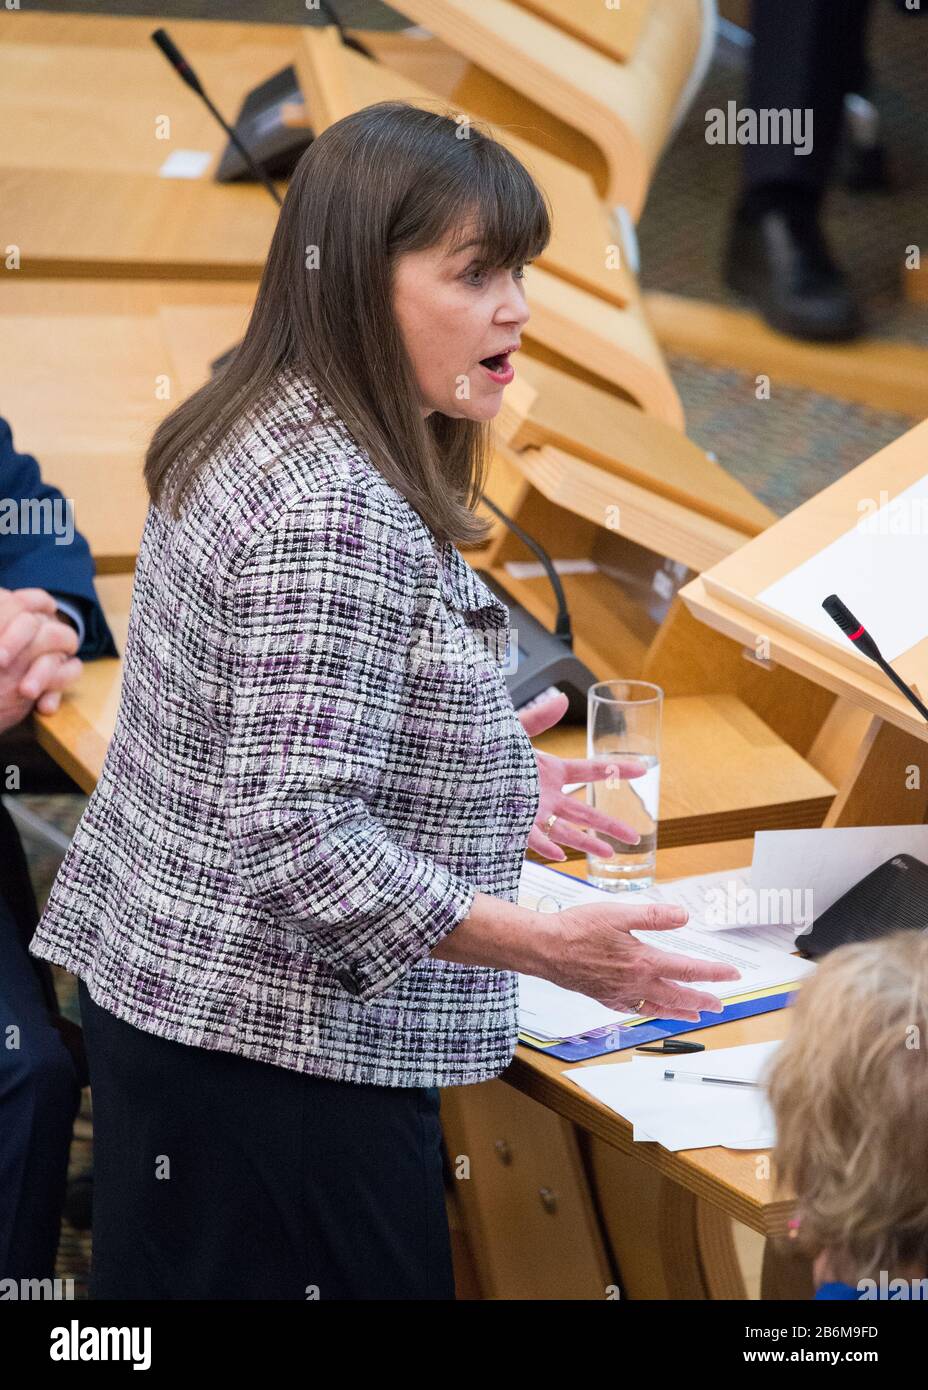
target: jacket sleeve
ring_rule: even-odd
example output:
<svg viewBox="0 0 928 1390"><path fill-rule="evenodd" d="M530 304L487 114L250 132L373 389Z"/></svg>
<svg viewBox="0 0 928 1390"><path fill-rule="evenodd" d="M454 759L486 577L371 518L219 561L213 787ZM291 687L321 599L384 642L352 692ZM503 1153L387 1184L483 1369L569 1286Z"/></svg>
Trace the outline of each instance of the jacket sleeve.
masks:
<svg viewBox="0 0 928 1390"><path fill-rule="evenodd" d="M73 604L78 610L84 627L82 643L77 655L84 659L118 654L94 586L94 564L87 541L73 526L73 520L68 512L69 525L57 535L50 529L37 529L4 536L0 556L0 586L10 589L38 587ZM60 491L43 481L38 463L33 456L16 452L9 423L0 417L0 492L10 504L33 503L39 516L58 514L59 521L67 504Z"/></svg>
<svg viewBox="0 0 928 1390"><path fill-rule="evenodd" d="M224 807L234 869L250 894L281 923L303 932L313 952L334 970L344 988L366 1002L388 988L468 914L477 888L443 866L396 841L369 806L391 752L391 744L402 710L414 616L416 577L403 524L391 514L389 501L352 480L335 480L283 516L250 549L233 582L231 626L232 693L224 775ZM428 816L428 798L410 782L410 797L419 798L420 815Z"/></svg>

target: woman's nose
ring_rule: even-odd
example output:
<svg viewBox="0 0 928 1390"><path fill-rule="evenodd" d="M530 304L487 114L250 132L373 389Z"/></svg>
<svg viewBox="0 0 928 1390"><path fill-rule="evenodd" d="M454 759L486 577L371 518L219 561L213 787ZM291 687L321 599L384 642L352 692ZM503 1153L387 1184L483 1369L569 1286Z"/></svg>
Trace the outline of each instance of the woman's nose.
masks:
<svg viewBox="0 0 928 1390"><path fill-rule="evenodd" d="M515 325L519 328L527 322L531 315L527 302L523 293L514 286L504 301L499 307L495 318L496 322Z"/></svg>

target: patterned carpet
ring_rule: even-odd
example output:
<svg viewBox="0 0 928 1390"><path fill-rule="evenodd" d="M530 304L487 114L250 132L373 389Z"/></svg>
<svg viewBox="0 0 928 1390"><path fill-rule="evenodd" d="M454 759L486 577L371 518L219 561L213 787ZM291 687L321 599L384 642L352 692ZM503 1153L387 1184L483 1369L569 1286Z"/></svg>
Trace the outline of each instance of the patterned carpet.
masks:
<svg viewBox="0 0 928 1390"><path fill-rule="evenodd" d="M774 384L770 400L756 400L754 375L669 355L668 365L685 407L688 436L718 457L722 466L779 515L785 515L915 425L916 421L906 416L848 402L808 390Z"/></svg>

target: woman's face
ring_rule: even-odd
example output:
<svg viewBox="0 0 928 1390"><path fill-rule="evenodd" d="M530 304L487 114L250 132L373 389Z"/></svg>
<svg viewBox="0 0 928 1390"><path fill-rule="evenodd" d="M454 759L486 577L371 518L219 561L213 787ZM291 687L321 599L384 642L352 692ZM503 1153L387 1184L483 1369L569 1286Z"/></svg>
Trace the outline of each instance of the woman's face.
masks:
<svg viewBox="0 0 928 1390"><path fill-rule="evenodd" d="M478 266L479 247L475 242L450 255L446 241L436 247L399 256L394 267L393 292L394 311L415 372L423 417L435 410L450 417L483 421L493 418L501 407L503 391L515 373L506 358L493 364L495 372L481 364L481 360L518 349L523 326L530 317L521 280L521 268L486 270Z"/></svg>

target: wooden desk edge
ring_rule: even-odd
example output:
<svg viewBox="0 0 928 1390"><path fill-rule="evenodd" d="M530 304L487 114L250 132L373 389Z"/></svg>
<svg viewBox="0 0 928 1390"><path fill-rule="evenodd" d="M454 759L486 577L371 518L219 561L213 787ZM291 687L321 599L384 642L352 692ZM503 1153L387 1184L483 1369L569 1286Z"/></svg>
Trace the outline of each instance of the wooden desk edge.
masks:
<svg viewBox="0 0 928 1390"><path fill-rule="evenodd" d="M32 724L37 742L76 783L87 796L92 795L101 774L109 742L88 719L75 698L66 693L59 710L53 715L45 716L33 713ZM93 662L97 678L107 671L112 679L121 679L122 661L118 658L102 658Z"/></svg>

